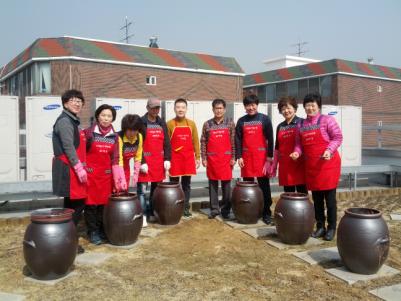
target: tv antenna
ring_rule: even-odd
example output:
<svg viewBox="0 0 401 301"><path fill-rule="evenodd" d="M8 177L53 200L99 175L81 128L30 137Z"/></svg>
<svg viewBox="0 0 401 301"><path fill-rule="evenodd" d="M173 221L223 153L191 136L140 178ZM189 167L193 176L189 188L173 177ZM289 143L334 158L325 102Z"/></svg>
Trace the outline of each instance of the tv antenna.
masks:
<svg viewBox="0 0 401 301"><path fill-rule="evenodd" d="M128 22L128 18L126 15L125 20L125 25L120 28L120 30L126 29L125 30L125 38L121 39L120 42L125 41L128 45L129 41L129 38L135 35L133 34L129 34L129 26L133 25L131 21Z"/></svg>
<svg viewBox="0 0 401 301"><path fill-rule="evenodd" d="M307 52L309 51L302 48L304 47L304 46L310 43L307 43L309 42L303 41L300 40L299 42L291 45L292 47L296 47L297 48L297 52L295 54L299 57L300 57Z"/></svg>

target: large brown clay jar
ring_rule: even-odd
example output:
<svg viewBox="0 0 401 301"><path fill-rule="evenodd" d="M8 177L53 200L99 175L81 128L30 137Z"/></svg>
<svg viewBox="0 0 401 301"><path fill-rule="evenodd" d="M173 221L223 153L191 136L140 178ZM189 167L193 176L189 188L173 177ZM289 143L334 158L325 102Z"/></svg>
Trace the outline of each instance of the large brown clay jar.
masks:
<svg viewBox="0 0 401 301"><path fill-rule="evenodd" d="M345 210L345 214L340 221L337 234L337 245L339 253L344 264L351 272L362 274L373 274L377 272L386 260L388 255L390 242L389 231L386 223L382 217L382 213L376 209L364 208L350 208Z"/></svg>
<svg viewBox="0 0 401 301"><path fill-rule="evenodd" d="M160 224L165 225L173 225L178 224L182 216L184 209L184 193L179 183L167 182L163 182L158 184L154 192L153 197L153 201L154 213Z"/></svg>
<svg viewBox="0 0 401 301"><path fill-rule="evenodd" d="M103 217L104 229L109 242L114 245L121 246L126 246L134 243L137 239L141 231L143 223L143 211L142 209L136 193L126 193L122 194L114 194L110 196L108 204L104 208Z"/></svg>
<svg viewBox="0 0 401 301"><path fill-rule="evenodd" d="M304 244L308 239L313 230L315 220L314 215L314 207L307 194L299 193L284 193L280 195L280 198L275 207L274 215L278 237L283 243L290 244Z"/></svg>
<svg viewBox="0 0 401 301"><path fill-rule="evenodd" d="M263 194L261 190L256 182L244 181L238 181L233 189L232 196L232 204L233 212L238 222L244 224L253 224L257 223L259 218L261 218L263 211Z"/></svg>
<svg viewBox="0 0 401 301"><path fill-rule="evenodd" d="M31 215L31 222L26 229L23 242L23 251L26 264L33 277L40 280L53 280L65 276L69 271L75 259L78 244L78 240L76 228L72 220L72 215L74 210L70 209L56 208L49 208L47 209L41 209L33 211Z"/></svg>

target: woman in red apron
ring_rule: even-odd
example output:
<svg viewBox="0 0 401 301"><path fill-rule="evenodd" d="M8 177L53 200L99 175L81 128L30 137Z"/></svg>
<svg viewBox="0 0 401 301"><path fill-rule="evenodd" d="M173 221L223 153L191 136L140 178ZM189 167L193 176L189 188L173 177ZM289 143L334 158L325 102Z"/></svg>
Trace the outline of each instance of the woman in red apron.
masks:
<svg viewBox="0 0 401 301"><path fill-rule="evenodd" d="M189 210L190 206L189 202L190 196L191 175L196 175L196 170L200 164L199 140L195 123L191 120L184 118L187 110L187 101L184 99L177 99L175 102L174 109L176 114L176 118L171 120L167 123L172 150L170 174L170 181L174 182L178 182L181 176L181 184L185 197L185 203L184 216L188 217L192 215Z"/></svg>
<svg viewBox="0 0 401 301"><path fill-rule="evenodd" d="M141 118L146 128L145 133L142 164L139 175L137 193L146 214L144 221L144 223L148 217L151 222L154 218L153 207L153 195L158 183L162 182L165 178L165 173L170 169L171 153L171 146L165 121L159 117L161 103L159 99L154 98L150 98L147 103L147 113ZM146 206L145 187L149 181L150 183L149 206Z"/></svg>
<svg viewBox="0 0 401 301"><path fill-rule="evenodd" d="M53 194L64 197L64 207L74 209L73 218L74 224L77 226L83 210L85 206L85 199L87 196L87 174L85 169L86 161L86 138L83 131L79 129L80 120L77 115L82 109L84 102L84 98L81 91L75 90L68 90L62 96L62 103L64 110L57 119L53 127L53 132L52 139L54 156L52 167L52 174ZM78 253L83 253L84 251L82 247L78 245Z"/></svg>
<svg viewBox="0 0 401 301"><path fill-rule="evenodd" d="M115 191L120 191L127 190L127 186L123 167L119 165L119 160L118 135L114 131L112 124L116 117L116 112L113 107L105 104L98 107L95 113L96 122L89 128L85 130L87 141L87 155L88 187L88 196L86 201L85 216L90 241L95 244L99 244L106 238L103 229L103 208L107 203L113 189L113 183Z"/></svg>
<svg viewBox="0 0 401 301"><path fill-rule="evenodd" d="M202 163L206 168L207 176L209 180L210 213L208 218L213 218L220 214L218 195L218 182L221 181L223 201L221 212L222 218L228 219L231 207L230 201L231 191L232 168L235 162L235 125L233 121L224 117L225 113L226 103L223 99L215 99L212 103L214 118L204 122L201 139L201 151Z"/></svg>
<svg viewBox="0 0 401 301"><path fill-rule="evenodd" d="M272 203L269 178L265 176L270 167L273 155L273 131L271 122L269 117L257 111L259 100L256 95L249 95L244 98L243 103L247 114L239 119L236 126L236 155L241 171L241 175L245 181L254 181L255 176L263 193L264 198L263 221L267 224L271 224L271 212L270 207Z"/></svg>
<svg viewBox="0 0 401 301"><path fill-rule="evenodd" d="M312 195L315 209L315 217L317 225L317 230L311 235L314 237L324 237L324 239L329 241L333 239L335 235L337 216L336 195L336 191L341 171L341 160L337 150L342 142L342 135L341 130L333 117L320 114L321 104L321 96L318 94L307 94L304 100L304 107L307 114L307 119L300 122L299 134L294 151L290 156L294 159L298 159L303 150L305 161L305 177L307 188L312 191ZM327 211L327 232L325 225L325 220L324 205L326 201Z"/></svg>
<svg viewBox="0 0 401 301"><path fill-rule="evenodd" d="M298 106L295 98L290 96L280 98L278 105L278 109L285 119L284 121L277 126L276 137L276 141L273 161L269 173L269 177L275 177L277 170L277 166L279 166L279 185L283 186L285 192L294 192L307 193L307 189L305 183L305 174L304 161L302 157L295 161L290 156L294 149L295 145L295 139L298 132L298 123L302 120L295 114Z"/></svg>

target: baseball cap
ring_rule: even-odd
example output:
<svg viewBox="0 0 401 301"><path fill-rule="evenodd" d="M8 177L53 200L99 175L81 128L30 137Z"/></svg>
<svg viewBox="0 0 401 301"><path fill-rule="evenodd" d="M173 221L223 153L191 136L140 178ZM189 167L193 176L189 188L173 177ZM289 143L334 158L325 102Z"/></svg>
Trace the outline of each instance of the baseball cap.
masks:
<svg viewBox="0 0 401 301"><path fill-rule="evenodd" d="M150 98L149 100L148 98L147 107L152 108L161 107L161 101L159 99L155 98Z"/></svg>

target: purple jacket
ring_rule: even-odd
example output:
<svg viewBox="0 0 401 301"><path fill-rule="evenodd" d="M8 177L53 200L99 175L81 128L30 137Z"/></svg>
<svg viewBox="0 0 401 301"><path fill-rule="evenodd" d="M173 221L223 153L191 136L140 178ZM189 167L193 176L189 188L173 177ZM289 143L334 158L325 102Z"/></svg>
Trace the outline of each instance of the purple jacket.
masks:
<svg viewBox="0 0 401 301"><path fill-rule="evenodd" d="M340 146L343 140L342 132L339 126L334 118L330 116L318 113L314 116L307 116L303 123L303 126L316 125L319 117L322 116L320 123L320 128L322 136L325 141L329 142L327 149L333 154ZM299 132L298 130L298 134L296 137L294 152L299 152L297 153L302 154L302 145ZM298 125L299 129L301 125L301 121Z"/></svg>

